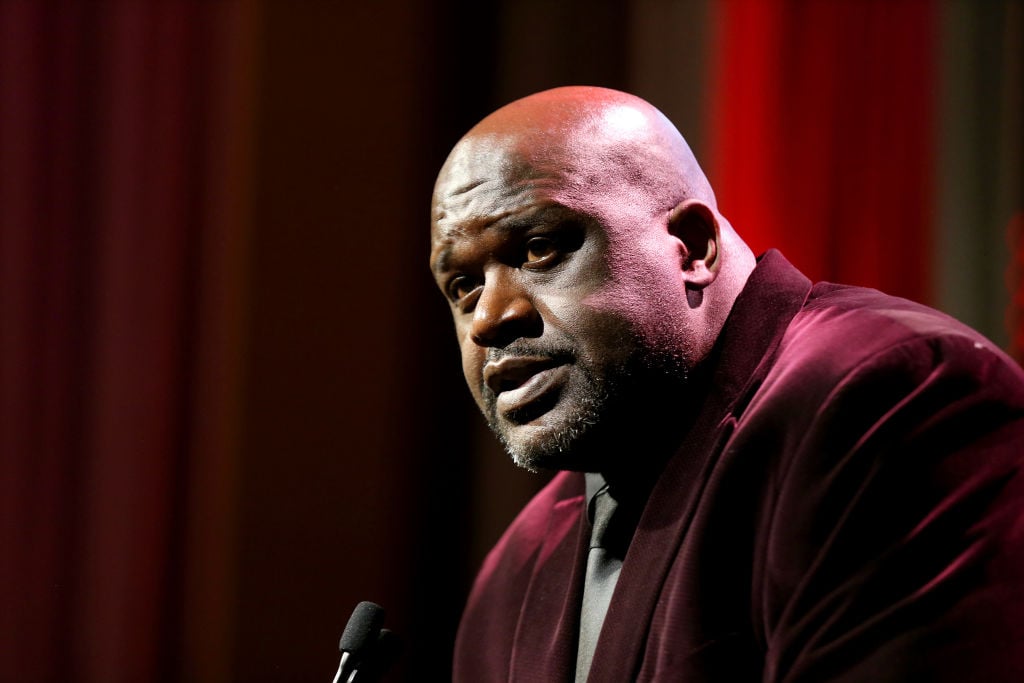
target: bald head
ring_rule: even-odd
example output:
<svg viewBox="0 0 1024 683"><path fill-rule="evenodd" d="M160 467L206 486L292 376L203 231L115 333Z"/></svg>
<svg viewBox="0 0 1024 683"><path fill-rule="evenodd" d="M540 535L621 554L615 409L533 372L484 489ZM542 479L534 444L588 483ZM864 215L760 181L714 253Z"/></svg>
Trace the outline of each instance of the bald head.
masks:
<svg viewBox="0 0 1024 683"><path fill-rule="evenodd" d="M656 424L659 416L680 408L652 397L683 396L688 371L708 355L736 298L754 264L753 256L719 213L711 187L681 134L657 109L633 95L601 88L567 87L542 92L511 103L482 120L457 143L440 172L433 194L431 267L438 284L450 302L468 385L492 427L520 465L574 469L609 469L608 453L637 445L617 443L624 426L651 422L645 440L671 440L671 425Z"/></svg>
<svg viewBox="0 0 1024 683"><path fill-rule="evenodd" d="M535 165L563 167L574 191L581 193L609 191L610 181L644 191L635 198L653 202L659 209L673 206L688 198L698 199L712 207L716 206L714 194L704 174L686 142L672 123L656 108L636 96L605 88L573 86L544 91L510 103L483 119L459 141L439 175L439 183L465 170L465 165L493 158L494 149L501 148L506 172L513 173Z"/></svg>

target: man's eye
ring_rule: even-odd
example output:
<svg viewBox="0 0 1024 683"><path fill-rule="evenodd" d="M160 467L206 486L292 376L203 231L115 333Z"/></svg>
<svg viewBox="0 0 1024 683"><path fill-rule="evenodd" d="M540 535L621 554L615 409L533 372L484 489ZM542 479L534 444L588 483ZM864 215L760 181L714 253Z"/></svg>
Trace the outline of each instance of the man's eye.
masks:
<svg viewBox="0 0 1024 683"><path fill-rule="evenodd" d="M448 290L448 295L451 300L456 303L460 302L472 293L478 287L477 283L467 276L458 276L449 283Z"/></svg>
<svg viewBox="0 0 1024 683"><path fill-rule="evenodd" d="M526 246L525 259L525 263L534 265L543 263L557 256L558 252L558 247L554 240L546 237L533 237L527 241Z"/></svg>

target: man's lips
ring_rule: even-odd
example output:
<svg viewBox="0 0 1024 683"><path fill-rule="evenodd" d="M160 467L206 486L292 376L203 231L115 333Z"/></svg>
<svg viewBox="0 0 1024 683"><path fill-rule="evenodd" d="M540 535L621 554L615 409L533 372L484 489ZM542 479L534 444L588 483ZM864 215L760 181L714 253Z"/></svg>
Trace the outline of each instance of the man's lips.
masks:
<svg viewBox="0 0 1024 683"><path fill-rule="evenodd" d="M561 384L568 369L565 360L546 356L511 356L486 364L483 370L483 380L496 397L495 406L498 412L504 414L521 409L544 395L552 388Z"/></svg>

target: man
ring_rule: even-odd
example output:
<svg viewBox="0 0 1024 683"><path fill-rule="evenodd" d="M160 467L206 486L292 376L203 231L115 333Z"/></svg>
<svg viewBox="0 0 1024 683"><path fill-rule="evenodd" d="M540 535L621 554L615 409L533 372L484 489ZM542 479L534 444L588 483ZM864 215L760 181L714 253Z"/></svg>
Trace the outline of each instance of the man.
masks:
<svg viewBox="0 0 1024 683"><path fill-rule="evenodd" d="M563 470L526 506L487 558L468 600L455 648L454 678L465 681L841 681L1024 680L1024 373L980 335L936 311L871 290L809 281L774 250L757 259L717 209L713 192L682 137L665 117L641 99L606 89L574 87L543 92L512 103L486 118L458 142L441 171L433 195L431 269L451 305L467 384L493 430L521 467Z"/></svg>

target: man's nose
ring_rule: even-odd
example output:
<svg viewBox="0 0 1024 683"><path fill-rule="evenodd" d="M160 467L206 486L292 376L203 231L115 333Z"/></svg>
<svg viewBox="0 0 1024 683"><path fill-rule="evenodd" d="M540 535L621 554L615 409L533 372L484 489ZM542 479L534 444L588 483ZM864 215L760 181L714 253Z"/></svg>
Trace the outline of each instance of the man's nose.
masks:
<svg viewBox="0 0 1024 683"><path fill-rule="evenodd" d="M476 304L469 334L474 343L483 347L503 347L520 337L538 337L542 331L542 320L529 294L515 282L515 277L511 275L498 275L487 282Z"/></svg>

